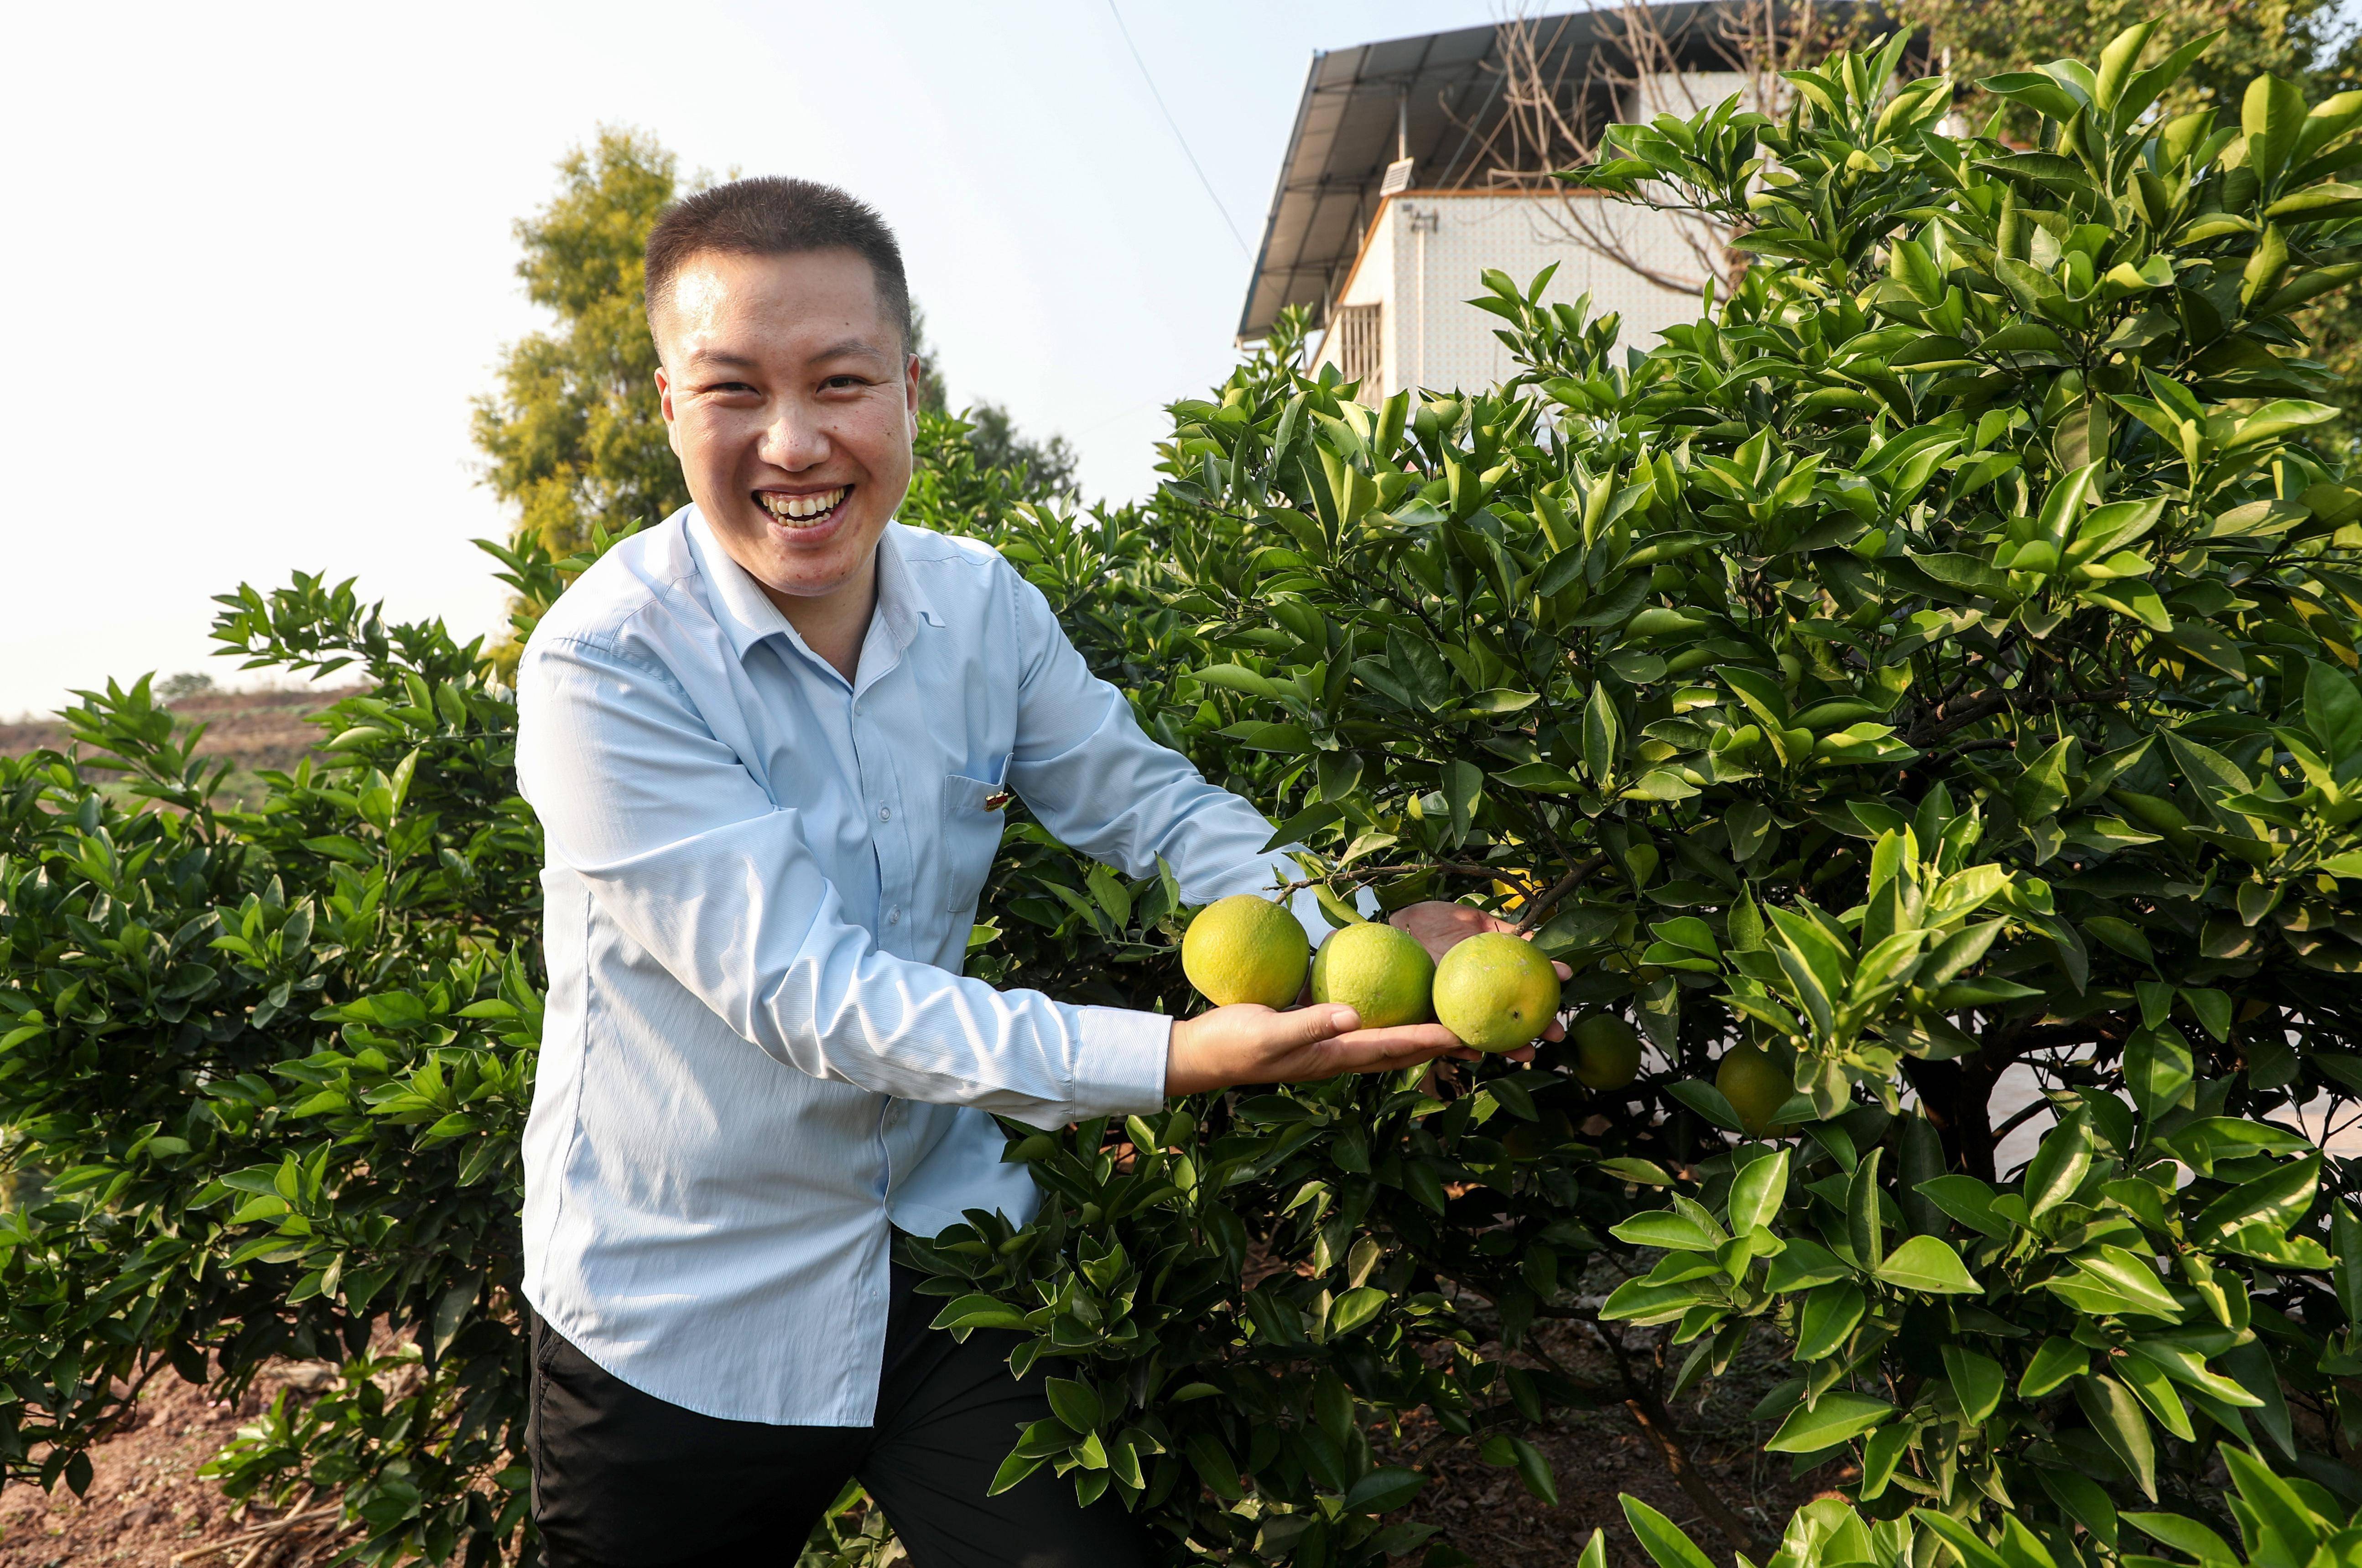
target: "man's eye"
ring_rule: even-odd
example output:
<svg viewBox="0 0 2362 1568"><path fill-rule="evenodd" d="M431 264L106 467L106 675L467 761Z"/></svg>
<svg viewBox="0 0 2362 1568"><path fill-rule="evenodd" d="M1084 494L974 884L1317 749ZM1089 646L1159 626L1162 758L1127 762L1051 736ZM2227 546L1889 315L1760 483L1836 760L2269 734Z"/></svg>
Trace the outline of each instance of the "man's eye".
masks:
<svg viewBox="0 0 2362 1568"><path fill-rule="evenodd" d="M755 390L750 384L739 381L712 384L704 389L708 393L722 394L731 394L752 393Z"/></svg>
<svg viewBox="0 0 2362 1568"><path fill-rule="evenodd" d="M866 384L860 378L851 375L839 375L827 378L822 382L824 388L840 390L854 388Z"/></svg>

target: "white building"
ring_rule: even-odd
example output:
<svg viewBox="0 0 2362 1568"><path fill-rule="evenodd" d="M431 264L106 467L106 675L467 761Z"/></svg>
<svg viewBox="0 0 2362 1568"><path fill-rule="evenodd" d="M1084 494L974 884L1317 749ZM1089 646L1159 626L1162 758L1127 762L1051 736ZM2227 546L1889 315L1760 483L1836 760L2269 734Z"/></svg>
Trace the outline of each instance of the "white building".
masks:
<svg viewBox="0 0 2362 1568"><path fill-rule="evenodd" d="M1697 318L1707 263L1697 249L1702 232L1645 206L1581 195L1504 162L1533 160L1530 107L1518 124L1505 59L1522 50L1529 83L1549 83L1557 116L1595 134L1608 122L1695 113L1750 86L1720 52L1709 6L1656 6L1660 33L1672 44L1674 72L1636 70L1618 44L1622 13L1611 10L1462 29L1315 55L1267 221L1239 334L1242 342L1263 337L1286 305L1308 304L1322 332L1314 362L1336 364L1373 403L1406 387L1447 391L1491 386L1517 369L1494 333L1500 320L1470 305L1486 269L1499 269L1523 287L1547 265L1559 264L1544 299L1554 304L1591 293L1594 315L1620 312L1625 347L1649 348L1663 326ZM1613 257L1582 235L1608 239Z"/></svg>

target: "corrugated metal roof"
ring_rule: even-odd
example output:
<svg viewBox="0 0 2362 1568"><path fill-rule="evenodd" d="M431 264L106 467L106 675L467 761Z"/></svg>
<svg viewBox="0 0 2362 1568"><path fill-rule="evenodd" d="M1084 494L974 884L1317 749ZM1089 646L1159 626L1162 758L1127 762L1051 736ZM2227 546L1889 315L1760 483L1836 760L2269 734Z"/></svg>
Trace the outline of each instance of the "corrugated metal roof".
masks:
<svg viewBox="0 0 2362 1568"><path fill-rule="evenodd" d="M1239 329L1241 340L1260 337L1287 304L1322 306L1358 253L1386 166L1396 155L1398 115L1407 122L1407 150L1417 163L1411 184L1420 190L1462 189L1488 182L1508 109L1503 101L1502 23L1373 43L1314 54L1273 199ZM1533 18L1544 76L1566 94L1581 94L1589 79L1586 57L1604 41L1621 36L1621 10L1609 8ZM1680 41L1684 69L1720 65L1706 29L1693 26L1712 0L1648 7L1668 39Z"/></svg>

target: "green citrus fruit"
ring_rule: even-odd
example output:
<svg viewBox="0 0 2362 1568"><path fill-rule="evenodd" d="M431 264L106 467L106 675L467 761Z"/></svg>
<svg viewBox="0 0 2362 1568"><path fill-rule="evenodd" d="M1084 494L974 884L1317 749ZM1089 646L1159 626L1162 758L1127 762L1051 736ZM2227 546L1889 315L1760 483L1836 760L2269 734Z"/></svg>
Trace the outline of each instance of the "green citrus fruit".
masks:
<svg viewBox="0 0 2362 1568"><path fill-rule="evenodd" d="M1759 1138L1772 1131L1772 1118L1794 1092L1791 1082L1760 1047L1741 1043L1726 1052L1718 1066L1715 1084L1737 1113L1747 1132Z"/></svg>
<svg viewBox="0 0 2362 1568"><path fill-rule="evenodd" d="M1217 1006L1251 1002L1279 1009L1295 1004L1302 989L1309 959L1309 943L1300 923L1286 907L1254 895L1237 895L1220 900L1200 911L1186 932L1181 950L1184 970L1190 982Z"/></svg>
<svg viewBox="0 0 2362 1568"><path fill-rule="evenodd" d="M1605 1013L1590 1013L1574 1022L1568 1033L1576 1049L1575 1077L1585 1087L1598 1091L1624 1088L1636 1080L1642 1054L1642 1038L1630 1023L1619 1017Z"/></svg>
<svg viewBox="0 0 2362 1568"><path fill-rule="evenodd" d="M1467 938L1451 947L1436 967L1433 988L1435 1017L1467 1046L1488 1053L1513 1051L1538 1039L1556 1016L1561 988L1551 962L1530 943L1506 933L1490 933Z"/></svg>
<svg viewBox="0 0 2362 1568"><path fill-rule="evenodd" d="M1410 934L1386 924L1365 922L1347 926L1330 934L1313 958L1310 979L1313 1000L1353 1007L1363 1028L1385 1028L1426 1022L1432 1019L1431 988L1435 966L1423 946Z"/></svg>

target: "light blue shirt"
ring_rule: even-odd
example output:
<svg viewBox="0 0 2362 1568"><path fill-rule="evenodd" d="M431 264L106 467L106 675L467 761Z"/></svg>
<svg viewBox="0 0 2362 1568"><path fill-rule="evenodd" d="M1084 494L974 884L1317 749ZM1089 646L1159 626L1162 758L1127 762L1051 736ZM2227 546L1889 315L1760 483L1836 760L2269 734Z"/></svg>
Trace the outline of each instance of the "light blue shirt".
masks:
<svg viewBox="0 0 2362 1568"><path fill-rule="evenodd" d="M545 919L549 988L535 1099L524 1139L525 1294L548 1322L595 1362L638 1389L706 1415L780 1424L869 1425L887 1324L889 1226L931 1236L975 1208L1030 1219L1038 1200L1024 1165L1005 1164L995 1112L1043 1129L1162 1105L1169 1019L994 988L959 975L980 891L1003 832L995 792L1007 784L1059 838L1137 877L1168 861L1191 902L1272 888L1294 869L1265 852L1268 821L1142 734L1121 693L1090 675L1039 592L984 545L889 524L877 552L877 603L852 683L812 652L691 507L613 549L557 602L535 630L519 670L518 777L546 832Z"/></svg>

